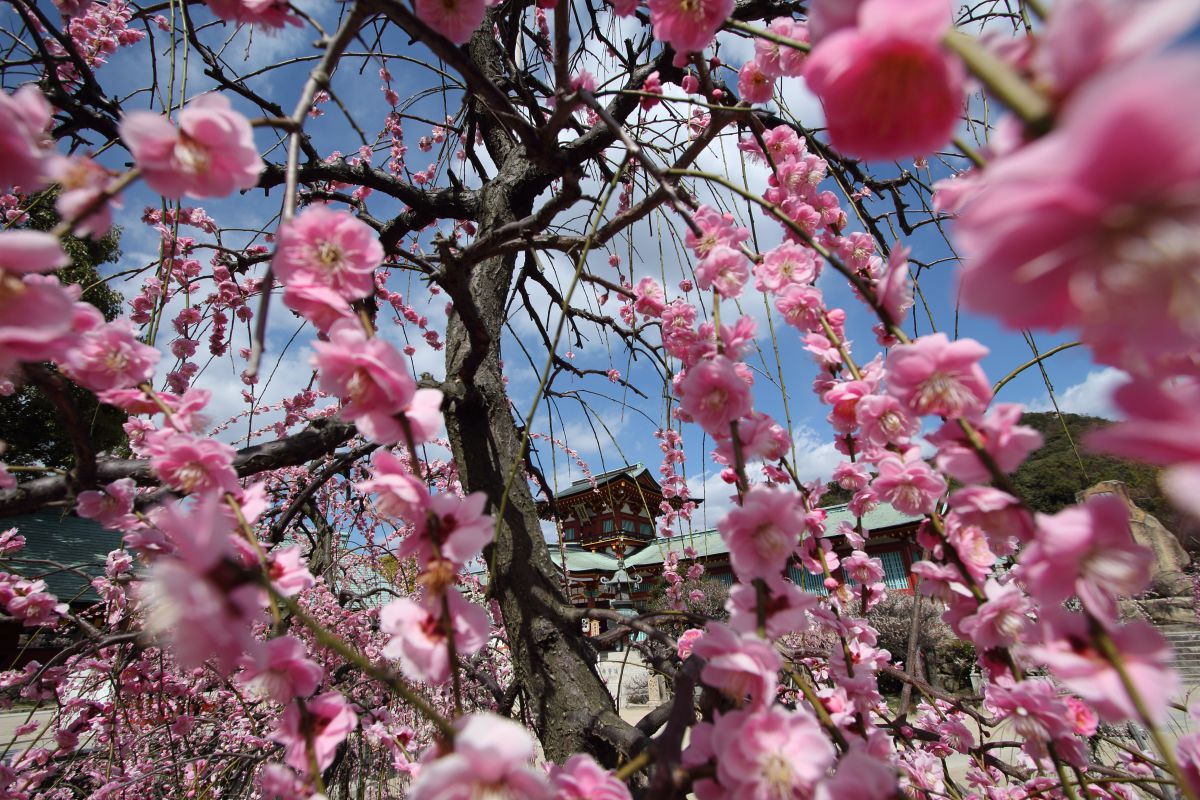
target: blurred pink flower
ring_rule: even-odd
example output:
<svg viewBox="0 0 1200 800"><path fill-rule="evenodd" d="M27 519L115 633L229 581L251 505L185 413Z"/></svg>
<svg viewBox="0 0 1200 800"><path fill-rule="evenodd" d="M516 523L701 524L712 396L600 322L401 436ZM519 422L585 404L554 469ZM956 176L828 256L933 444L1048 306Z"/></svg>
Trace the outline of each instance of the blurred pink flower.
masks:
<svg viewBox="0 0 1200 800"><path fill-rule="evenodd" d="M340 294L327 285L305 282L296 279L285 286L283 300L285 306L311 322L322 332L327 333L332 326L342 319L354 319L354 314L347 300Z"/></svg>
<svg viewBox="0 0 1200 800"><path fill-rule="evenodd" d="M415 0L414 6L417 16L434 30L444 36L452 42L459 45L466 43L483 22L487 3L483 0Z"/></svg>
<svg viewBox="0 0 1200 800"><path fill-rule="evenodd" d="M1089 622L1083 615L1043 606L1044 643L1027 648L1030 657L1047 666L1054 677L1088 703L1108 722L1142 721L1117 669L1103 654L1094 641ZM1107 631L1123 669L1140 698L1153 724L1162 722L1180 685L1179 673L1172 666L1174 654L1164 637L1148 622L1137 620L1110 627Z"/></svg>
<svg viewBox="0 0 1200 800"><path fill-rule="evenodd" d="M723 714L714 722L711 744L717 754L717 780L730 797L761 798L795 798L811 796L817 782L825 777L835 758L834 747L813 715L802 709L788 711L776 705L764 708Z"/></svg>
<svg viewBox="0 0 1200 800"><path fill-rule="evenodd" d="M361 491L375 494L376 506L381 513L419 526L424 523L424 515L430 504L431 499L428 487L411 472L402 460L388 450L380 450L374 456L372 477L355 485Z"/></svg>
<svg viewBox="0 0 1200 800"><path fill-rule="evenodd" d="M248 659L239 680L251 690L269 696L280 703L285 704L297 697L307 697L317 689L324 676L324 669L307 657L305 645L295 637L289 635L271 639L252 659Z"/></svg>
<svg viewBox="0 0 1200 800"><path fill-rule="evenodd" d="M52 119L52 109L39 88L31 83L9 94L0 90L0 118L5 122L0 128L0 192L7 192L18 186L28 195L43 187L44 159L50 153L43 148L46 130Z"/></svg>
<svg viewBox="0 0 1200 800"><path fill-rule="evenodd" d="M647 0L655 39L668 44L681 54L702 51L711 42L717 31L733 11L735 0Z"/></svg>
<svg viewBox="0 0 1200 800"><path fill-rule="evenodd" d="M610 772L599 766L591 756L584 754L575 754L561 767L552 767L550 776L554 786L554 800L631 800L630 792L624 783Z"/></svg>
<svg viewBox="0 0 1200 800"><path fill-rule="evenodd" d="M877 463L878 474L872 484L873 490L903 513L921 515L931 512L937 500L948 489L945 480L938 474L916 453L915 449L904 456L888 455Z"/></svg>
<svg viewBox="0 0 1200 800"><path fill-rule="evenodd" d="M449 679L451 670L447 637L442 620L443 608L440 596L434 595L419 603L409 598L401 598L386 605L380 611L380 630L391 638L382 651L386 657L399 659L403 672L410 678L438 685ZM457 655L461 658L472 656L486 643L489 631L488 617L484 609L465 600L457 590L449 587L445 593Z"/></svg>
<svg viewBox="0 0 1200 800"><path fill-rule="evenodd" d="M100 491L82 491L77 498L76 513L82 517L95 520L105 527L111 529L123 529L137 522L137 518L132 513L136 487L135 482L130 477L111 482Z"/></svg>
<svg viewBox="0 0 1200 800"><path fill-rule="evenodd" d="M64 267L71 263L58 238L50 233L32 230L10 230L0 232L0 272L15 275L23 273L44 273Z"/></svg>
<svg viewBox="0 0 1200 800"><path fill-rule="evenodd" d="M232 463L235 452L232 447L216 440L178 432L172 429L162 429L146 436L146 446L151 458L151 467L161 480L172 488L185 493L207 492L212 490L237 493L239 489L237 474Z"/></svg>
<svg viewBox="0 0 1200 800"><path fill-rule="evenodd" d="M178 115L178 129L165 117L151 112L137 111L126 114L120 123L120 132L149 188L168 198L195 197L225 197L234 191L253 188L265 166L254 143L253 132L247 119L233 108L224 94L206 93L190 101Z"/></svg>
<svg viewBox="0 0 1200 800"><path fill-rule="evenodd" d="M1042 445L1042 435L1032 428L1017 424L1023 412L1022 404L1007 403L994 405L982 420L974 420L974 426L984 445L984 449L1002 473L1009 474L1015 471L1031 453ZM926 436L927 440L938 448L936 463L941 471L965 484L990 482L992 475L970 444L966 434L958 421L947 421L938 431Z"/></svg>
<svg viewBox="0 0 1200 800"><path fill-rule="evenodd" d="M931 154L949 141L963 112L965 70L960 60L942 47L941 40L951 25L951 6L947 0L867 0L859 6L855 27L844 27L818 41L806 61L804 74L808 87L818 96L824 109L831 143L846 154L873 160Z"/></svg>
<svg viewBox="0 0 1200 800"><path fill-rule="evenodd" d="M210 9L220 19L240 24L255 24L267 29L281 29L288 25L303 27L303 19L293 12L287 0L205 0Z"/></svg>
<svg viewBox="0 0 1200 800"><path fill-rule="evenodd" d="M160 358L160 352L155 348L141 343L135 335L132 325L126 320L120 319L94 328L84 333L68 351L63 365L68 376L77 383L95 392L131 388L153 379L154 369Z"/></svg>
<svg viewBox="0 0 1200 800"><path fill-rule="evenodd" d="M1054 515L1037 514L1037 532L1033 541L1022 551L1017 572L1031 594L1045 604L1057 604L1076 593L1092 613L1104 615L1115 612L1115 598L1136 596L1147 586L1151 575L1152 553L1133 539L1129 525L1130 511L1123 501L1114 495L1090 497L1083 505L1070 507Z"/></svg>
<svg viewBox="0 0 1200 800"><path fill-rule="evenodd" d="M525 800L552 800L554 793L546 776L529 765L534 753L534 743L528 730L514 721L484 712L460 718L456 723L457 732L451 753L439 756L431 749L416 779L408 789L407 800L471 800L488 796L521 798Z"/></svg>
<svg viewBox="0 0 1200 800"><path fill-rule="evenodd" d="M464 497L442 493L429 496L425 517L417 521L416 529L399 545L398 554L403 558L414 556L422 566L440 557L459 567L481 552L482 548L493 539L495 531L495 520L483 512L488 498L483 492L474 492Z"/></svg>
<svg viewBox="0 0 1200 800"><path fill-rule="evenodd" d="M1190 354L1200 347L1200 292L1194 279L1199 261L1193 232L1200 223L1200 201L1194 189L1200 177L1200 102L1194 89L1200 77L1200 56L1188 51L1134 64L1088 81L1063 108L1054 131L987 166L983 187L962 212L955 233L967 257L962 280L962 297L972 308L997 316L1009 327L1079 328L1099 360L1137 372L1195 372Z"/></svg>
<svg viewBox="0 0 1200 800"><path fill-rule="evenodd" d="M732 509L716 524L722 538L729 547L731 564L739 580L744 582L777 577L782 573L798 545L805 526L805 514L798 494L790 489L756 486L747 491L740 505Z"/></svg>
<svg viewBox="0 0 1200 800"><path fill-rule="evenodd" d="M389 444L405 441L404 429L397 416L407 410L413 401L416 389L404 359L393 346L378 336L367 338L356 320L350 319L334 324L329 333L330 341L313 343L317 353L315 361L320 373L320 386L323 391L343 398L345 403L340 412L344 419L355 422L369 440L383 444Z"/></svg>
<svg viewBox="0 0 1200 800"><path fill-rule="evenodd" d="M285 711L276 730L270 735L271 739L285 746L285 762L301 774L309 775L314 761L318 769L324 771L332 762L338 747L357 726L357 715L339 692L328 692L308 700L295 700ZM305 708L301 712L301 702Z"/></svg>

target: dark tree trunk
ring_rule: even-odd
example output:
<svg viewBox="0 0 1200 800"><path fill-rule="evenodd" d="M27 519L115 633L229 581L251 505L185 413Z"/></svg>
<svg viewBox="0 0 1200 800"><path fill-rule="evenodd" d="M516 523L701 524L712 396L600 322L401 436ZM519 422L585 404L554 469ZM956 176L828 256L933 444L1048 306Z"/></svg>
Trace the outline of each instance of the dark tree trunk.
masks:
<svg viewBox="0 0 1200 800"><path fill-rule="evenodd" d="M498 513L510 471L519 470L508 491L500 533L485 553L489 566L489 594L499 601L518 680L525 689L547 757L559 763L574 752L589 752L608 765L638 744L642 735L616 715L611 697L595 670L595 654L579 629L544 540L535 504L526 479L520 430L514 420L500 367L500 336L516 258L507 256L490 258L470 269L470 281L451 292L456 308L447 328L446 349L447 382L451 388L446 418L449 437L464 490L486 492L492 513ZM480 234L528 214L530 200L514 196L511 184L500 178L484 189ZM514 209L514 201L527 207Z"/></svg>

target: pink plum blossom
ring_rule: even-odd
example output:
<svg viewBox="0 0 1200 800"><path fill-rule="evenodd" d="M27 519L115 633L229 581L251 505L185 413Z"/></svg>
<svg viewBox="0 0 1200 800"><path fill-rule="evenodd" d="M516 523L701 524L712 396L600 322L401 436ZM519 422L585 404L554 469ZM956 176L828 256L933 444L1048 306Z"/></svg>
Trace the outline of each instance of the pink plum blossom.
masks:
<svg viewBox="0 0 1200 800"><path fill-rule="evenodd" d="M327 333L332 326L341 320L353 319L354 314L348 302L341 294L324 284L292 281L285 286L283 297L285 306L311 322L322 332Z"/></svg>
<svg viewBox="0 0 1200 800"><path fill-rule="evenodd" d="M668 44L680 53L701 51L711 42L717 31L733 11L735 0L649 0L648 5L655 39Z"/></svg>
<svg viewBox="0 0 1200 800"><path fill-rule="evenodd" d="M24 627L56 627L60 619L67 615L69 607L47 591L47 586L44 580L26 580L4 573L0 573L0 601L11 616L21 621Z"/></svg>
<svg viewBox="0 0 1200 800"><path fill-rule="evenodd" d="M291 10L289 3L285 0L206 0L206 3L215 15L223 20L240 24L255 24L267 29L281 29L288 25L303 27L303 20Z"/></svg>
<svg viewBox="0 0 1200 800"><path fill-rule="evenodd" d="M769 584L769 591L764 609L766 634L772 640L790 633L803 632L809 628L808 612L814 609L818 602L816 595L804 591L791 582L778 579ZM755 634L758 626L758 592L753 584L739 583L731 587L725 607L730 614L729 626L740 634Z"/></svg>
<svg viewBox="0 0 1200 800"><path fill-rule="evenodd" d="M1128 508L1119 497L1099 495L1089 498L1083 505L1068 508L1054 515L1037 514L1037 535L1021 554L1018 572L1031 593L1045 604L1057 604L1076 593L1094 613L1104 613L1118 596L1132 597L1140 593L1149 582L1153 557L1149 550L1135 542L1130 532Z"/></svg>
<svg viewBox="0 0 1200 800"><path fill-rule="evenodd" d="M1017 424L1022 414L1022 405L1013 403L996 404L981 421L976 422L975 429L993 463L1006 475L1014 472L1029 454L1042 445L1042 435L1032 428ZM950 476L964 483L984 483L991 479L991 473L969 442L966 433L957 421L949 421L934 433L926 437L928 441L938 447L936 461L938 468Z"/></svg>
<svg viewBox="0 0 1200 800"><path fill-rule="evenodd" d="M444 683L451 675L447 637L443 621L442 597L435 596L418 603L409 598L402 598L385 605L380 612L380 629L391 638L382 651L386 657L399 659L403 672L410 678L434 684ZM464 658L471 656L486 643L489 630L487 614L482 608L468 602L452 587L445 592L457 655Z"/></svg>
<svg viewBox="0 0 1200 800"><path fill-rule="evenodd" d="M716 247L721 246L735 249L749 237L749 230L736 225L732 214L720 212L708 206L702 206L694 212L691 219L699 230L698 233L689 226L685 234L685 242L695 253L698 258L702 259L708 256Z"/></svg>
<svg viewBox="0 0 1200 800"><path fill-rule="evenodd" d="M437 757L423 765L416 779L408 789L407 800L471 800L484 797L518 797L524 800L553 800L554 791L546 777L529 765L534 753L534 743L527 729L514 721L488 713L477 713L458 719L453 752Z"/></svg>
<svg viewBox="0 0 1200 800"><path fill-rule="evenodd" d="M773 78L782 76L797 77L802 74L806 53L799 48L791 47L763 38L755 38L755 59L763 73ZM802 44L808 42L808 30L806 26L787 16L774 18L766 28L773 34Z"/></svg>
<svg viewBox="0 0 1200 800"><path fill-rule="evenodd" d="M935 333L920 338L911 343L893 348L887 358L886 368L888 391L917 417L933 414L949 418L956 418L982 409L991 400L991 389L978 362L989 352L975 340L965 339L951 342L944 333Z"/></svg>
<svg viewBox="0 0 1200 800"><path fill-rule="evenodd" d="M331 288L346 300L360 299L374 292L374 271L383 261L384 253L376 234L371 228L347 212L334 210L326 206L315 205L281 226L277 238L276 252L272 264L274 271L285 284L318 285Z"/></svg>
<svg viewBox="0 0 1200 800"><path fill-rule="evenodd" d="M427 486L412 473L401 459L389 451L381 449L374 457L373 477L355 485L362 491L376 494L376 506L381 513L413 523L420 523L430 503L430 494Z"/></svg>
<svg viewBox="0 0 1200 800"><path fill-rule="evenodd" d="M740 705L748 696L755 707L769 705L774 699L777 683L777 673L781 666L780 657L769 643L752 635L741 635L723 623L711 622L705 627L705 636L694 644L693 653L707 662L700 677L707 684L719 690Z"/></svg>
<svg viewBox="0 0 1200 800"><path fill-rule="evenodd" d="M107 529L125 529L137 521L132 513L136 487L134 479L124 478L110 483L99 491L86 491L79 494L77 501L76 512L82 517L96 520Z"/></svg>
<svg viewBox="0 0 1200 800"><path fill-rule="evenodd" d="M1089 81L1064 107L1053 132L988 166L984 187L963 210L955 231L968 258L962 279L963 298L974 308L995 315L1011 327L1078 327L1101 361L1134 370L1193 371L1188 361L1177 360L1200 344L1195 281L1196 253L1190 232L1200 219L1200 204L1191 188L1200 177L1194 132L1200 129L1200 104L1193 89L1200 76L1200 57L1189 51L1140 62ZM1126 155L1112 160L1114 150Z"/></svg>
<svg viewBox="0 0 1200 800"><path fill-rule="evenodd" d="M392 345L377 336L368 339L354 319L336 323L331 329L328 342L315 342L317 353L315 361L320 371L320 383L322 390L343 398L345 403L341 411L341 417L354 422L369 440L383 444L405 441L404 426L397 417L410 409L422 392L418 424L412 430L417 443L425 440L416 435L418 427L424 434L430 425L426 418L432 415L423 400L435 398L440 405L441 393L431 389L423 389L418 392L401 355Z"/></svg>
<svg viewBox="0 0 1200 800"><path fill-rule="evenodd" d="M920 423L909 414L894 396L873 394L864 397L854 406L858 425L865 440L876 447L885 447L889 445L906 446L919 429Z"/></svg>
<svg viewBox="0 0 1200 800"><path fill-rule="evenodd" d="M775 303L776 307L788 323L804 331L818 329L820 325L823 300L820 290L815 287L790 283L779 289Z"/></svg>
<svg viewBox="0 0 1200 800"><path fill-rule="evenodd" d="M721 716L712 724L712 746L717 756L717 780L729 797L764 798L791 798L810 797L818 781L824 778L835 757L835 750L814 716L803 710L789 711L776 706L733 712Z"/></svg>
<svg viewBox="0 0 1200 800"><path fill-rule="evenodd" d="M839 760L835 774L819 783L814 794L814 800L875 800L902 796L898 783L896 770L884 760L873 757L862 749L852 749Z"/></svg>
<svg viewBox="0 0 1200 800"><path fill-rule="evenodd" d="M211 660L226 674L247 654L254 655L262 643L252 634L252 626L264 620L265 594L256 584L245 582L229 586L217 571L209 571L216 563L205 564L169 556L161 556L155 560L141 589L140 596L147 611L146 630L168 645L178 662L188 668L198 667Z"/></svg>
<svg viewBox="0 0 1200 800"><path fill-rule="evenodd" d="M1001 542L1008 537L1015 537L1023 542L1031 541L1035 531L1034 521L1030 512L1015 498L999 489L981 486L971 486L953 492L949 498L949 503L964 524L976 526L985 531L992 540L994 549L1001 550L1006 547L996 547L995 543Z"/></svg>
<svg viewBox="0 0 1200 800"><path fill-rule="evenodd" d="M151 379L160 356L159 350L139 342L128 320L118 320L86 331L68 352L64 364L67 374L76 382L96 392L134 387Z"/></svg>
<svg viewBox="0 0 1200 800"><path fill-rule="evenodd" d="M165 117L146 111L129 112L121 121L120 132L150 188L168 198L195 197L225 197L234 191L254 188L265 166L254 143L252 130L247 119L233 109L227 96L208 92L191 100L178 115L178 129Z"/></svg>
<svg viewBox="0 0 1200 800"><path fill-rule="evenodd" d="M982 650L1010 646L1020 641L1024 633L1030 626L1029 614L1033 605L1016 584L1012 582L1002 584L990 578L984 586L985 599L970 615L958 620L956 628Z"/></svg>
<svg viewBox="0 0 1200 800"><path fill-rule="evenodd" d="M747 462L759 460L768 461L776 461L787 453L791 445L791 441L786 432L770 416L757 412L752 412L738 422L737 439L740 445L742 458ZM733 436L718 439L716 453L727 463L734 464Z"/></svg>
<svg viewBox="0 0 1200 800"><path fill-rule="evenodd" d="M274 589L284 596L293 596L312 587L316 583L304 560L298 545L291 545L273 550L269 555L266 572Z"/></svg>
<svg viewBox="0 0 1200 800"><path fill-rule="evenodd" d="M945 480L917 455L896 456L890 455L877 462L878 474L872 484L875 491L899 510L909 514L926 514L932 511L937 500L948 489Z"/></svg>
<svg viewBox="0 0 1200 800"><path fill-rule="evenodd" d="M236 493L239 489L236 472L232 463L235 452L229 445L210 439L166 429L154 433L146 437L147 448L151 458L151 466L162 481L176 490L187 493L212 491L231 492Z"/></svg>
<svg viewBox="0 0 1200 800"><path fill-rule="evenodd" d="M762 263L755 265L756 288L761 291L777 291L790 284L807 284L815 279L818 267L812 250L789 242L784 242L765 254Z"/></svg>
<svg viewBox="0 0 1200 800"><path fill-rule="evenodd" d="M285 711L276 730L271 735L271 739L285 746L285 760L288 765L302 774L310 774L313 762L320 771L326 769L332 762L338 747L357 726L357 715L340 693L331 691L307 700L295 700Z"/></svg>
<svg viewBox="0 0 1200 800"><path fill-rule="evenodd" d="M72 326L77 294L68 290L53 276L30 274L22 278L9 274L0 274L0 375L8 371L18 362L41 361L58 356L73 333Z"/></svg>
<svg viewBox="0 0 1200 800"><path fill-rule="evenodd" d="M554 800L632 800L629 790L623 782L597 764L594 759L584 753L572 756L562 767L552 767L550 778L554 786Z"/></svg>
<svg viewBox="0 0 1200 800"><path fill-rule="evenodd" d="M97 237L105 235L113 226L113 206L120 206L119 200L104 197L115 177L112 172L86 156L68 157L55 155L46 162L46 175L61 187L54 206L62 219L75 221L72 230L76 235Z"/></svg>
<svg viewBox="0 0 1200 800"><path fill-rule="evenodd" d="M748 582L758 578L767 579L780 575L797 547L805 525L804 511L797 494L789 489L754 486L745 495L741 505L732 509L716 526L729 548L731 564L740 581Z"/></svg>
<svg viewBox="0 0 1200 800"><path fill-rule="evenodd" d="M452 42L460 45L467 42L484 21L486 6L490 4L484 0L416 0L414 7L418 17L435 31L444 36Z"/></svg>
<svg viewBox="0 0 1200 800"><path fill-rule="evenodd" d="M1075 734L1083 736L1091 736L1096 733L1098 726L1098 718L1093 709L1075 697L1068 696L1064 699L1068 707L1070 723Z"/></svg>
<svg viewBox="0 0 1200 800"><path fill-rule="evenodd" d="M957 58L943 49L941 39L951 26L951 8L948 0L867 0L858 7L857 25L839 30L821 39L809 54L804 73L807 84L823 103L831 144L850 155L868 159L891 159L931 153L948 143L963 112L965 69Z"/></svg>
<svg viewBox="0 0 1200 800"><path fill-rule="evenodd" d="M736 249L722 245L716 245L696 265L695 272L698 288L705 290L713 290L725 298L735 298L741 295L742 288L749 276L749 265L744 255Z"/></svg>
<svg viewBox="0 0 1200 800"><path fill-rule="evenodd" d="M1144 382L1126 384L1115 390L1113 400L1127 420L1090 432L1084 442L1090 449L1165 466L1159 480L1165 492L1176 505L1196 517L1200 517L1200 382L1192 378L1181 378L1161 385Z"/></svg>
<svg viewBox="0 0 1200 800"><path fill-rule="evenodd" d="M495 531L495 520L484 512L488 497L483 492L474 492L465 497L437 493L429 498L426 516L416 530L405 539L399 549L400 557L415 556L423 566L439 558L460 567L479 553L484 546L491 542Z"/></svg>
<svg viewBox="0 0 1200 800"><path fill-rule="evenodd" d="M683 631L677 641L677 655L681 660L685 660L691 656L695 645L704 635L704 631L700 629L693 628Z"/></svg>
<svg viewBox="0 0 1200 800"><path fill-rule="evenodd" d="M1055 678L1090 704L1106 722L1139 720L1140 716L1118 671L1095 643L1088 621L1083 616L1060 609L1043 607L1042 620L1045 630L1045 644L1027 648L1031 657L1047 666ZM1172 667L1173 653L1165 638L1148 621L1136 620L1108 629L1107 633L1125 672L1150 717L1149 722L1157 723L1163 720L1180 684L1179 673Z"/></svg>
<svg viewBox="0 0 1200 800"><path fill-rule="evenodd" d="M773 77L765 72L756 59L750 59L744 63L739 72L738 90L744 102L752 104L764 104L770 102L773 93L774 85Z"/></svg>
<svg viewBox="0 0 1200 800"><path fill-rule="evenodd" d="M44 149L45 132L52 120L52 109L39 88L31 83L9 94L0 91L0 118L6 121L0 128L0 191L6 192L18 186L29 194L41 188L45 158L48 154Z"/></svg>
<svg viewBox="0 0 1200 800"><path fill-rule="evenodd" d="M23 273L44 273L67 266L71 261L57 237L49 233L32 230L7 230L0 233L0 272L18 276Z"/></svg>
<svg viewBox="0 0 1200 800"><path fill-rule="evenodd" d="M728 434L730 423L750 412L752 400L749 386L736 369L734 362L723 356L718 355L706 359L690 367L679 386L681 394L681 410L686 413L712 436L724 436Z"/></svg>
<svg viewBox="0 0 1200 800"><path fill-rule="evenodd" d="M248 660L239 680L251 690L269 696L278 702L286 704L296 697L307 697L317 689L324 676L323 668L308 658L304 644L293 636L283 636L269 640L265 647L257 653L255 658Z"/></svg>
<svg viewBox="0 0 1200 800"><path fill-rule="evenodd" d="M1032 756L1042 758L1046 755L1046 744L1071 735L1066 704L1052 683L1048 680L1028 679L1008 685L990 684L987 691L987 704L999 717L1007 719L1023 742L1025 748Z"/></svg>

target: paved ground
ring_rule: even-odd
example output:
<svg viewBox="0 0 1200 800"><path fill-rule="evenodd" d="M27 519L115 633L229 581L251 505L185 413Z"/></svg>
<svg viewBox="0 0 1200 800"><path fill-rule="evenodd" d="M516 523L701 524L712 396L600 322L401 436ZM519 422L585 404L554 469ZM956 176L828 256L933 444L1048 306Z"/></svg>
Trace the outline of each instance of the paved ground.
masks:
<svg viewBox="0 0 1200 800"><path fill-rule="evenodd" d="M17 728L32 720L41 724L38 730L23 735L16 740L17 745L27 745L32 742L46 725L53 715L54 711L47 709L39 709L30 718L30 712L26 710L0 713L0 752L4 751L13 741L14 733ZM52 744L52 740L47 740Z"/></svg>

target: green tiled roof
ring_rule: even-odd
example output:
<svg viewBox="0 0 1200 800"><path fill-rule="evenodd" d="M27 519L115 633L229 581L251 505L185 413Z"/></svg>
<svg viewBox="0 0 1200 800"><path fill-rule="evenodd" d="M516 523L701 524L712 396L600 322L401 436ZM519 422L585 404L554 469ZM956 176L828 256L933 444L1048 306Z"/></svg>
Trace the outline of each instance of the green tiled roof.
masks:
<svg viewBox="0 0 1200 800"><path fill-rule="evenodd" d="M568 572L576 573L594 571L603 571L612 572L617 569L617 559L607 554L588 551L576 545L566 545L565 550ZM554 544L549 544L550 555L555 564L561 568L562 560L558 546Z"/></svg>
<svg viewBox="0 0 1200 800"><path fill-rule="evenodd" d="M672 551L682 555L685 548L690 546L700 558L727 554L729 548L716 530L707 530L689 534L682 534L667 538L659 538L644 548L626 558L626 565L630 567L649 566L663 563L667 553ZM878 507L863 517L864 529L874 533L885 532L890 529L919 521L922 517L905 514L886 503L880 503ZM837 526L844 521L853 523L855 518L844 504L826 507L826 538L837 536ZM567 565L572 571L577 570L569 556ZM615 570L615 559L608 557L614 566L608 568Z"/></svg>
<svg viewBox="0 0 1200 800"><path fill-rule="evenodd" d="M79 600L94 601L99 599L88 578L79 572L95 577L103 574L106 556L111 550L119 548L122 543L120 534L105 529L94 521L50 510L0 520L0 531L15 527L27 542L23 549L0 561L0 569L30 577L43 577L50 592L64 602Z"/></svg>

